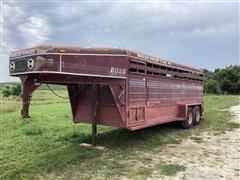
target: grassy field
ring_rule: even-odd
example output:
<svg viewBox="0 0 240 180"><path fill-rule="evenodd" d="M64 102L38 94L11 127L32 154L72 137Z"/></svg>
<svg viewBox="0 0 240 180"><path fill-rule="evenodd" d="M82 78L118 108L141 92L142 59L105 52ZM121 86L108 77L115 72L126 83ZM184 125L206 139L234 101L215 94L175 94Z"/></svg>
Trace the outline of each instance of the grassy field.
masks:
<svg viewBox="0 0 240 180"><path fill-rule="evenodd" d="M24 122L20 116L21 101L17 98L7 99L0 98L1 128L1 140L0 149L1 153L0 162L0 179L27 179L31 178L36 179L40 178L49 179L63 178L64 179L90 179L94 178L115 179L123 178L146 179L155 169L169 176L173 176L179 171L184 171L185 167L177 164L168 164L168 162L162 162L155 166L151 165L152 159L141 156L142 152L154 154L154 152L164 149L166 145L179 143L185 138L189 137L201 143L201 138L198 137L200 133L208 131L214 131L216 135L235 128L239 128L239 125L228 121L231 117L229 111L219 111L216 109L225 109L231 106L239 103L239 96L205 96L205 115L201 124L190 129L186 130L181 129L178 123L173 123L152 127L137 131L131 132L125 129L120 129L103 126L98 126L98 143L109 148L108 152L101 152L84 148L78 145L83 142L91 143L91 126L87 124L73 124L68 99L62 99L57 97L47 90L37 90L33 97L30 112L31 118ZM66 91L62 90L55 91L62 96L68 97ZM149 164L149 166L143 166L143 164Z"/></svg>

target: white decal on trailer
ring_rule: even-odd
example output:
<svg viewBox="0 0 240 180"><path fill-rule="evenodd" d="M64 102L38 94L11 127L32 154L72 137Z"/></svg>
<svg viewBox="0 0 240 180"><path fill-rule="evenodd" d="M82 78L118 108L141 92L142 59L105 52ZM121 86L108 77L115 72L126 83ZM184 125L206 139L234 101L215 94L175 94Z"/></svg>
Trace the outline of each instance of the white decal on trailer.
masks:
<svg viewBox="0 0 240 180"><path fill-rule="evenodd" d="M125 75L126 73L126 69L125 68L121 68L111 67L110 72L111 74L116 75Z"/></svg>

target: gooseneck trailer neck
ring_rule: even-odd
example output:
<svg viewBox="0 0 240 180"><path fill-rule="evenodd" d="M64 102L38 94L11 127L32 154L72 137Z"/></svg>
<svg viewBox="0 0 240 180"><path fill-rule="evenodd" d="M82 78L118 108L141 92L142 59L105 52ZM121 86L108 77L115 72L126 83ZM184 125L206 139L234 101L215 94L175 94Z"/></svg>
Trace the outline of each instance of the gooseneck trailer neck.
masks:
<svg viewBox="0 0 240 180"><path fill-rule="evenodd" d="M123 49L107 48L94 48L55 46L45 45L18 51L11 53L9 63L9 72L11 76L19 76L23 84L23 104L21 113L23 118L29 117L29 105L32 94L42 83L53 84L59 84L67 86L74 123L82 122L86 123L99 124L125 128L130 130L134 130L173 121L182 121L185 127L191 127L191 122L187 115L192 112L193 122L197 122L196 118L198 114L201 116L203 112L203 71L198 69L168 61L155 57ZM93 128L93 134L96 134L96 128Z"/></svg>

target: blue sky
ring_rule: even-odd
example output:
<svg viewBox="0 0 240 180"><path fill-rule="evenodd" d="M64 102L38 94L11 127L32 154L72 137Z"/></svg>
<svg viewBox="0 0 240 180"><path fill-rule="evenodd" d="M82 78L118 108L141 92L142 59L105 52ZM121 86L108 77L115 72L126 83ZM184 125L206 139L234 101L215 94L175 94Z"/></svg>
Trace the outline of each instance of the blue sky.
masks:
<svg viewBox="0 0 240 180"><path fill-rule="evenodd" d="M1 82L16 81L16 78L9 77L8 72L8 56L10 52L18 49L35 46L42 44L73 45L99 47L114 47L125 48L168 59L179 63L212 70L234 64L239 64L239 2L230 1L220 2L193 1L175 2L124 1L116 2L107 1L103 2L97 1L88 2L70 1L10 1L4 1L1 10L3 15L2 28L2 42L1 46L2 50L1 67Z"/></svg>

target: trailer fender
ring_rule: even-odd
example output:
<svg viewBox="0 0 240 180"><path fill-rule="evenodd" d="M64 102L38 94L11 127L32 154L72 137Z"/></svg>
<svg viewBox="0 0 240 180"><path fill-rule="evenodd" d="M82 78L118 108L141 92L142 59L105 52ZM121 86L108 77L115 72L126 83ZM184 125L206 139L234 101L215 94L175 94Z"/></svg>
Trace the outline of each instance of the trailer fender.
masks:
<svg viewBox="0 0 240 180"><path fill-rule="evenodd" d="M180 120L185 120L187 117L187 112L189 107L199 106L201 111L201 116L203 113L203 107L201 103L195 103L193 104L179 104L178 107L178 114L177 118L178 116Z"/></svg>

